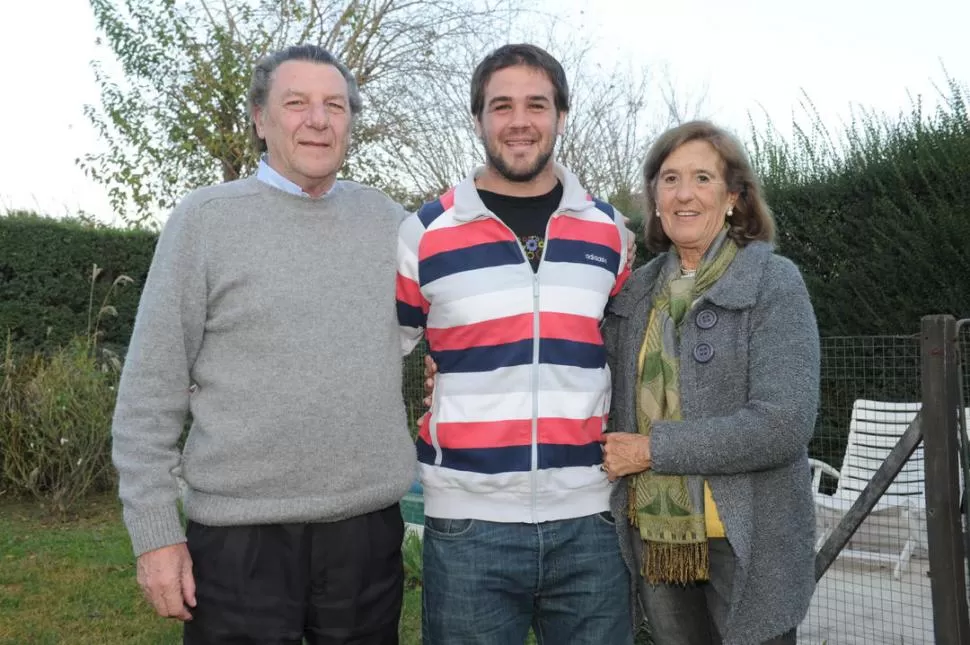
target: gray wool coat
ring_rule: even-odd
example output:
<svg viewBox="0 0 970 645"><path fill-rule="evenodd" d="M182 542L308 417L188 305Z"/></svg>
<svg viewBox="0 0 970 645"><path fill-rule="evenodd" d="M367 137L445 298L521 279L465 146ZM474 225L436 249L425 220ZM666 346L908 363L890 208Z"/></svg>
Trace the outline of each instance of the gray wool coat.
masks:
<svg viewBox="0 0 970 645"><path fill-rule="evenodd" d="M653 470L663 474L703 475L707 480L738 563L723 642L727 645L754 645L792 629L804 619L814 590L814 514L807 446L813 432L819 397L819 340L814 313L801 274L792 262L775 254L769 244L755 241L742 249L720 280L694 304L682 323L679 356L683 421L655 422L651 439ZM644 335L652 296L665 265L669 254L663 254L635 272L609 307L603 329L613 381L611 432L636 432L637 357ZM631 541L640 538L626 519L628 482L626 477L614 486L611 502L623 554L636 583L641 583Z"/></svg>

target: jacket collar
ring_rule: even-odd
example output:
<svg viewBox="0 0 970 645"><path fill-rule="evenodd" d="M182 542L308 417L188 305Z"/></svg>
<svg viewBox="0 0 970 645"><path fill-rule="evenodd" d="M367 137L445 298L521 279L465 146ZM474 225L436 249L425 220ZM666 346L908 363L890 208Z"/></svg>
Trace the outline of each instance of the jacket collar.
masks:
<svg viewBox="0 0 970 645"><path fill-rule="evenodd" d="M756 301L766 264L773 252L773 246L767 243L756 241L741 249L725 273L701 299L726 309L743 309L752 307ZM610 311L618 315L626 317L632 315L640 302L646 298L652 297L654 289L659 286L658 280L670 254L662 253L632 274L621 292L612 301L609 307Z"/></svg>
<svg viewBox="0 0 970 645"><path fill-rule="evenodd" d="M744 309L752 307L756 303L766 265L773 252L772 244L757 241L750 243L739 252L724 275L716 282L702 298L717 306L727 309Z"/></svg>
<svg viewBox="0 0 970 645"><path fill-rule="evenodd" d="M483 216L491 215L479 196L475 180L484 170L485 166L479 166L454 188L453 216L456 221L467 222ZM558 210L553 216L557 216L564 211L571 211L576 212L595 207L593 200L582 186L576 176L562 165L554 163L555 174L563 185L563 197Z"/></svg>

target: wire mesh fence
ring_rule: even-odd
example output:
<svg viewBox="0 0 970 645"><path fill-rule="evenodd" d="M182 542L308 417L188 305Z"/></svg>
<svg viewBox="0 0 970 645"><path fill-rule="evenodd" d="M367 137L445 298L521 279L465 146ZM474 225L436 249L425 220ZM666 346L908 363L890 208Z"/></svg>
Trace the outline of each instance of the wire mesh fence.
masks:
<svg viewBox="0 0 970 645"><path fill-rule="evenodd" d="M416 438L417 432L418 420L426 410L426 406L422 405L425 395L423 390L424 375L424 357L427 353L427 345L423 340L403 361L403 381L402 386L403 396L408 417L409 427L412 438Z"/></svg>
<svg viewBox="0 0 970 645"><path fill-rule="evenodd" d="M819 581L809 614L799 629L798 644L907 645L934 643L931 585L927 548L924 490L925 478L921 444L894 480L887 493L852 538L846 548ZM901 336L829 337L821 340L820 406L815 435L809 447L810 457L829 466L816 480L816 520L820 546L871 476L918 412L921 399L920 335ZM426 351L422 345L404 361L404 391L413 433L423 410L423 357ZM970 329L961 334L963 407L970 403Z"/></svg>
<svg viewBox="0 0 970 645"><path fill-rule="evenodd" d="M812 606L799 634L799 643L894 644L933 643L931 591L926 550L926 526L922 500L924 478L922 450L918 447L873 512L854 535L844 551L818 583ZM810 455L839 471L839 477L824 475L818 481L816 496L817 535L823 542L917 414L921 397L919 335L884 337L836 337L823 339L819 413Z"/></svg>

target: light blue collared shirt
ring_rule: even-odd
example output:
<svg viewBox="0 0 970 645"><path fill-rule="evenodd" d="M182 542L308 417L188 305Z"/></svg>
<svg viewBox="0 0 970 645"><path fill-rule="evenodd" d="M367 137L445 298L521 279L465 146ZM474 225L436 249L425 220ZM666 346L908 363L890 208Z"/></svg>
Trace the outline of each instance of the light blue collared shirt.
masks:
<svg viewBox="0 0 970 645"><path fill-rule="evenodd" d="M297 184L288 179L271 167L268 163L266 154L261 155L256 174L257 179L262 182L288 193L313 199ZM327 195L335 188L338 182L334 182L334 185L320 197Z"/></svg>

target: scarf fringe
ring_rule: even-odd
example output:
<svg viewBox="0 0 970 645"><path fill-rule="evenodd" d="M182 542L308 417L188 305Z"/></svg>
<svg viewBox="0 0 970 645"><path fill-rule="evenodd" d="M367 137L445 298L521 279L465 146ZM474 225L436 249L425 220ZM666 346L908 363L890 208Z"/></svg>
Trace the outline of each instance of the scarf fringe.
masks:
<svg viewBox="0 0 970 645"><path fill-rule="evenodd" d="M665 583L682 584L709 580L709 552L707 542L684 544L676 544L645 541L642 568L641 573L648 583L653 584Z"/></svg>
<svg viewBox="0 0 970 645"><path fill-rule="evenodd" d="M709 580L709 552L707 540L685 544L675 543L667 543L644 540L643 558L641 574L649 584L669 583L676 584L688 584L694 582ZM634 491L631 489L628 501L628 519L632 526L639 527Z"/></svg>
<svg viewBox="0 0 970 645"><path fill-rule="evenodd" d="M631 525L635 527L639 527L637 509L637 501L636 497L637 491L636 485L637 475L634 475L630 480L628 487L628 518Z"/></svg>

